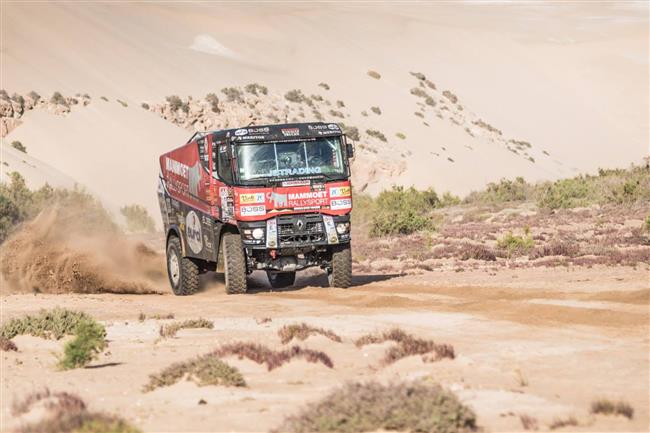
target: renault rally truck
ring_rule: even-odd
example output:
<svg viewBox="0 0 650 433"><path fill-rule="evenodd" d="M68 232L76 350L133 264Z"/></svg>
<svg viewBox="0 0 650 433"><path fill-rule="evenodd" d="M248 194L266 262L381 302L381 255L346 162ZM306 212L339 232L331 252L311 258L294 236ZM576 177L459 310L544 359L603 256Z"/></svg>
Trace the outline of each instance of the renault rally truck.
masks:
<svg viewBox="0 0 650 433"><path fill-rule="evenodd" d="M199 288L199 274L208 271L224 272L225 276L225 289L228 294L246 293L247 275L256 270L265 270L272 288L279 288L293 285L296 271L317 265L327 272L330 286L345 288L351 285L350 216L352 206L350 175L350 160L353 156L353 147L336 123L300 123L250 127L197 133L184 145L160 156L160 176L158 196L166 234L166 254L169 280L175 295L190 295Z"/></svg>

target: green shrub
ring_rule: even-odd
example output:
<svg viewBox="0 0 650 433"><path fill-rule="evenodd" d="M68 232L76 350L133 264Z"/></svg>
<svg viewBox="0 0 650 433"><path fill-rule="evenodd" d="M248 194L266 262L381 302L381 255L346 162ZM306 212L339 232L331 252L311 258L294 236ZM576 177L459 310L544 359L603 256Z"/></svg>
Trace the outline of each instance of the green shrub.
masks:
<svg viewBox="0 0 650 433"><path fill-rule="evenodd" d="M419 231L434 228L428 213L441 203L436 193L431 189L424 191L419 191L412 187L406 190L400 186L395 186L390 190L381 192L375 201L374 214L371 224L370 235L377 236L403 234L408 234Z"/></svg>
<svg viewBox="0 0 650 433"><path fill-rule="evenodd" d="M650 215L648 215L645 219L643 225L643 230L648 234L650 234Z"/></svg>
<svg viewBox="0 0 650 433"><path fill-rule="evenodd" d="M397 137L403 140L406 139L406 135L404 133L398 132L397 134L396 132L396 137Z"/></svg>
<svg viewBox="0 0 650 433"><path fill-rule="evenodd" d="M124 108L127 108L128 106L127 102L123 101L119 99L117 99L117 102L121 104Z"/></svg>
<svg viewBox="0 0 650 433"><path fill-rule="evenodd" d="M57 92L54 92L50 100L51 103L58 105L68 106L68 104L66 100L60 92L56 91Z"/></svg>
<svg viewBox="0 0 650 433"><path fill-rule="evenodd" d="M55 308L50 310L41 310L37 315L26 315L20 318L11 319L0 327L0 336L9 339L13 338L18 335L29 335L49 339L59 339L66 335L73 335L81 322L93 320L87 313L59 308Z"/></svg>
<svg viewBox="0 0 650 433"><path fill-rule="evenodd" d="M142 232L151 233L155 231L155 224L153 219L148 214L147 209L140 205L135 204L131 205L125 206L120 209L121 214L125 217L127 225L127 229L132 232Z"/></svg>
<svg viewBox="0 0 650 433"><path fill-rule="evenodd" d="M448 207L458 205L462 202L460 198L459 197L454 195L449 192L445 192L442 196L441 201L440 199L439 207Z"/></svg>
<svg viewBox="0 0 650 433"><path fill-rule="evenodd" d="M512 257L527 254L534 246L534 241L530 235L529 230L526 228L524 236L513 235L513 233L509 232L503 237L497 240L497 247L505 253L507 257Z"/></svg>
<svg viewBox="0 0 650 433"><path fill-rule="evenodd" d="M105 339L106 333L104 326L96 322L92 319L82 320L77 326L75 332L75 338L64 346L64 354L59 364L62 369L70 369L82 367L86 365L91 361L96 358L97 355L103 351L107 344Z"/></svg>
<svg viewBox="0 0 650 433"><path fill-rule="evenodd" d="M159 387L170 386L178 382L185 377L195 382L198 386L217 385L245 387L246 383L243 377L237 368L231 366L211 354L208 354L191 359L187 361L175 363L166 368L157 374L153 374L149 376L149 383L144 386L143 391L148 392L152 391Z"/></svg>
<svg viewBox="0 0 650 433"><path fill-rule="evenodd" d="M375 130L368 129L366 132L369 136L379 139L380 141L387 142L387 139L384 134L379 131Z"/></svg>
<svg viewBox="0 0 650 433"><path fill-rule="evenodd" d="M370 108L372 112L378 115L381 115L382 113L381 108L377 106L374 106Z"/></svg>
<svg viewBox="0 0 650 433"><path fill-rule="evenodd" d="M297 89L293 89L293 90L288 91L284 96L285 99L291 102L298 103L305 103L310 106L314 105L310 98L306 97L302 92L302 91Z"/></svg>
<svg viewBox="0 0 650 433"><path fill-rule="evenodd" d="M208 93L205 98L208 103L210 103L212 112L217 113L221 112L220 111L219 104L219 100L216 94L212 93Z"/></svg>
<svg viewBox="0 0 650 433"><path fill-rule="evenodd" d="M177 111L181 108L185 113L189 112L189 105L188 103L184 103L181 98L176 95L172 95L165 98L170 107L172 111Z"/></svg>
<svg viewBox="0 0 650 433"><path fill-rule="evenodd" d="M268 88L265 86L261 85L257 83L252 83L245 86L245 91L252 94L257 96L258 94L267 95L268 93Z"/></svg>
<svg viewBox="0 0 650 433"><path fill-rule="evenodd" d="M321 400L309 405L296 415L286 418L279 431L296 432L339 432L346 433L376 431L428 432L445 433L463 433L477 430L476 417L472 410L462 404L454 394L437 385L428 385L418 382L395 383L386 385L375 382L366 383L349 383L331 392Z"/></svg>
<svg viewBox="0 0 650 433"><path fill-rule="evenodd" d="M502 179L497 183L488 183L486 190L471 193L465 198L465 202L470 203L488 203L492 204L501 203L523 201L529 198L532 194L533 187L529 184L521 177L518 177L514 180Z"/></svg>
<svg viewBox="0 0 650 433"><path fill-rule="evenodd" d="M99 226L107 230L114 230L115 228L110 215L94 197L82 190L76 189L71 190L63 189L55 189L46 184L38 190L32 191L27 188L24 178L17 172L9 173L10 183L0 183L0 243L4 241L18 224L36 216L42 210L47 207L58 206L77 209L86 216L80 224L85 228L96 230Z"/></svg>
<svg viewBox="0 0 650 433"><path fill-rule="evenodd" d="M325 90L330 90L330 86L326 83L322 82L317 85L321 87Z"/></svg>

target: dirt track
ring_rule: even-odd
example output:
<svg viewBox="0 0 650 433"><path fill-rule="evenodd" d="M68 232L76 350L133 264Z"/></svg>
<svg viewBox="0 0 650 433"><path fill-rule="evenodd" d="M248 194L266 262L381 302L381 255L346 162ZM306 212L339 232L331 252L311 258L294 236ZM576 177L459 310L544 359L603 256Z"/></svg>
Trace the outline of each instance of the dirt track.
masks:
<svg viewBox="0 0 650 433"><path fill-rule="evenodd" d="M3 319L57 305L88 311L108 326L109 351L89 368L63 372L55 371L56 355L63 343L17 336L18 353L2 353L2 432L14 423L8 410L13 399L41 386L80 393L93 408L120 414L147 431L268 431L305 402L318 398L343 381L372 378L384 380L425 376L450 388L477 411L480 425L491 431L521 431L520 413L535 417L544 431L555 417L575 415L582 425L568 429L584 431L648 431L649 299L648 266L636 268L544 269L429 273L409 276L371 275L355 277L355 287L347 290L328 289L321 275L300 278L298 290L270 292L263 278L256 278L252 295L225 296L218 276L205 279L205 290L194 296L181 298L170 295L11 295L1 297ZM227 359L244 373L249 388L198 387L187 381L146 394L140 391L149 374L230 341L251 339L279 349L281 344L276 332L281 325L301 321L331 329L343 337L343 343L335 343L322 337L311 337L300 345L327 351L334 363L334 369L296 361L271 372L251 362ZM388 367L378 366L387 344L356 348L351 341L364 333L397 325L415 334L455 346L456 359L424 364L419 357L410 357ZM174 313L177 319L204 317L215 321L215 329L181 330L176 338L158 340L159 320L137 321L138 314ZM589 404L598 397L628 400L635 409L634 419L589 415ZM259 325L255 318L271 317L273 321Z"/></svg>

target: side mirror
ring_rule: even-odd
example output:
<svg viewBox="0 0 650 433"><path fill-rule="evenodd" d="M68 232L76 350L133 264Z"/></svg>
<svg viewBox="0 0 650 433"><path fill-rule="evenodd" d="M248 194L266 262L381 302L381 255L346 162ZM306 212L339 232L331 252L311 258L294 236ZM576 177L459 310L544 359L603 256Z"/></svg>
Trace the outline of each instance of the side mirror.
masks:
<svg viewBox="0 0 650 433"><path fill-rule="evenodd" d="M350 159L354 157L354 143L345 136L346 150L347 157Z"/></svg>

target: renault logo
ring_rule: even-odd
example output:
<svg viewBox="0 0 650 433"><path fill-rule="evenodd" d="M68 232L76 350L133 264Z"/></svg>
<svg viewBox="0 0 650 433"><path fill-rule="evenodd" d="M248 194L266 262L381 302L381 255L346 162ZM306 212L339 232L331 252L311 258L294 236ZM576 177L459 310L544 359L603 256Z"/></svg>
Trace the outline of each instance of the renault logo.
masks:
<svg viewBox="0 0 650 433"><path fill-rule="evenodd" d="M298 231L302 231L304 224L305 223L301 220L298 220L296 223L296 227Z"/></svg>

